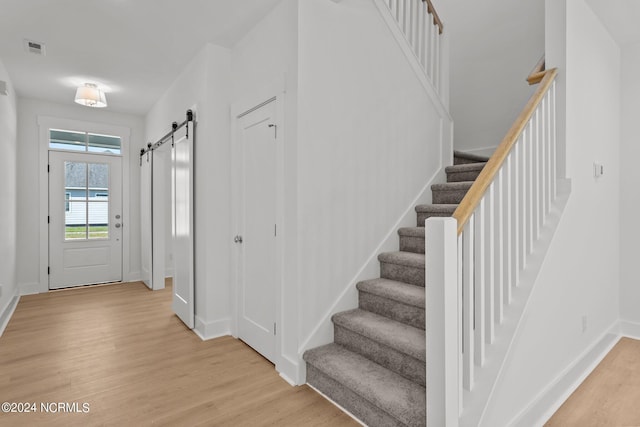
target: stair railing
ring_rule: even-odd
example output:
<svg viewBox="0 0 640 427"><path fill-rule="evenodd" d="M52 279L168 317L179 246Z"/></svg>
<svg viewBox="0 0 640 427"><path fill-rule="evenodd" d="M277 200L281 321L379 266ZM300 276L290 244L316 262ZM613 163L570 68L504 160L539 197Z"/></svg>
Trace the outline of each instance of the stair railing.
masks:
<svg viewBox="0 0 640 427"><path fill-rule="evenodd" d="M427 426L478 426L506 356L524 305L519 299L518 287L520 278L557 196L556 155L556 69L536 71L541 77L539 86L454 213L452 218L429 218L426 222L426 249L427 419Z"/></svg>
<svg viewBox="0 0 640 427"><path fill-rule="evenodd" d="M383 0L405 37L422 68L438 93L442 96L442 37L444 26L433 5L431 0Z"/></svg>

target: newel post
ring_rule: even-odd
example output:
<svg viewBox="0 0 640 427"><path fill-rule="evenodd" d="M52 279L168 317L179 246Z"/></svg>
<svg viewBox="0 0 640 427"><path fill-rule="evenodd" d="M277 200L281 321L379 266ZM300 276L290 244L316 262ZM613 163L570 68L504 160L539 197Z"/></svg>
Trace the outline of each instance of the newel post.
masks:
<svg viewBox="0 0 640 427"><path fill-rule="evenodd" d="M427 427L458 427L458 423L461 405L461 386L459 368L461 362L459 313L461 309L461 298L458 291L458 250L457 221L453 218L432 217L426 220L425 248L426 258L426 398Z"/></svg>

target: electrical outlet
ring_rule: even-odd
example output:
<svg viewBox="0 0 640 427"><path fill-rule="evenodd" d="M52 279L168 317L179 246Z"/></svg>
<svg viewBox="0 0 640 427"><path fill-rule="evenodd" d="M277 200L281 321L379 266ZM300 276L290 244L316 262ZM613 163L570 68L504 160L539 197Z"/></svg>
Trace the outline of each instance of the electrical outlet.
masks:
<svg viewBox="0 0 640 427"><path fill-rule="evenodd" d="M586 315L583 315L582 318L582 333L585 333L587 330L587 321L588 319Z"/></svg>

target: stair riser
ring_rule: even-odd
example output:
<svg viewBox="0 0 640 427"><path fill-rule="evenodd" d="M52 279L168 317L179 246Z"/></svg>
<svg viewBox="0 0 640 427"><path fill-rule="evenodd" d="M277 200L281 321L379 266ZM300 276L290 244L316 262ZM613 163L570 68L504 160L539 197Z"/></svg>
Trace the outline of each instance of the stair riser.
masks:
<svg viewBox="0 0 640 427"><path fill-rule="evenodd" d="M447 182L454 182L475 181L481 171L468 171L466 172L457 172L447 173Z"/></svg>
<svg viewBox="0 0 640 427"><path fill-rule="evenodd" d="M359 354L380 365L420 385L425 386L425 362L421 361L378 342L373 339L364 336L354 332L339 325L334 325L334 342L343 346L349 350Z"/></svg>
<svg viewBox="0 0 640 427"><path fill-rule="evenodd" d="M387 279L406 283L424 287L425 285L425 268L418 268L390 263L382 262L380 264L380 277Z"/></svg>
<svg viewBox="0 0 640 427"><path fill-rule="evenodd" d="M421 329L425 329L425 312L424 308L412 306L373 294L367 292L359 291L359 308L369 311L399 322Z"/></svg>
<svg viewBox="0 0 640 427"><path fill-rule="evenodd" d="M432 204L459 204L467 193L467 190L432 190Z"/></svg>
<svg viewBox="0 0 640 427"><path fill-rule="evenodd" d="M403 423L388 414L362 397L335 380L329 377L308 363L306 375L307 383L311 385L352 414L367 425L385 427L404 427Z"/></svg>
<svg viewBox="0 0 640 427"><path fill-rule="evenodd" d="M468 164L472 163L476 163L479 161L465 158L457 157L458 156L454 157L454 165Z"/></svg>
<svg viewBox="0 0 640 427"><path fill-rule="evenodd" d="M421 237L405 236L400 236L400 251L416 253L425 254L425 239Z"/></svg>
<svg viewBox="0 0 640 427"><path fill-rule="evenodd" d="M452 216L451 214L447 213L417 213L417 222L416 226L420 227L424 227L426 219L430 218L431 217L448 217Z"/></svg>

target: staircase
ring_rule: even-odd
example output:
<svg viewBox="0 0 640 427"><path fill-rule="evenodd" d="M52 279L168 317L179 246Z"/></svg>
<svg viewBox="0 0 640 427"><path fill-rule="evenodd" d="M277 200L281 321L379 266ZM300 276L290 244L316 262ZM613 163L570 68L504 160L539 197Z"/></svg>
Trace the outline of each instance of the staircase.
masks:
<svg viewBox="0 0 640 427"><path fill-rule="evenodd" d="M454 152L454 166L446 167L447 183L432 185L432 204L416 206L417 227L399 228L399 251L379 254L380 278L364 281L357 284L359 295L359 308L335 314L332 318L334 325L334 343L306 351L303 356L307 364L307 382L367 425L372 426L426 426L425 361L425 219L434 216L451 216L488 159L470 154Z"/></svg>

